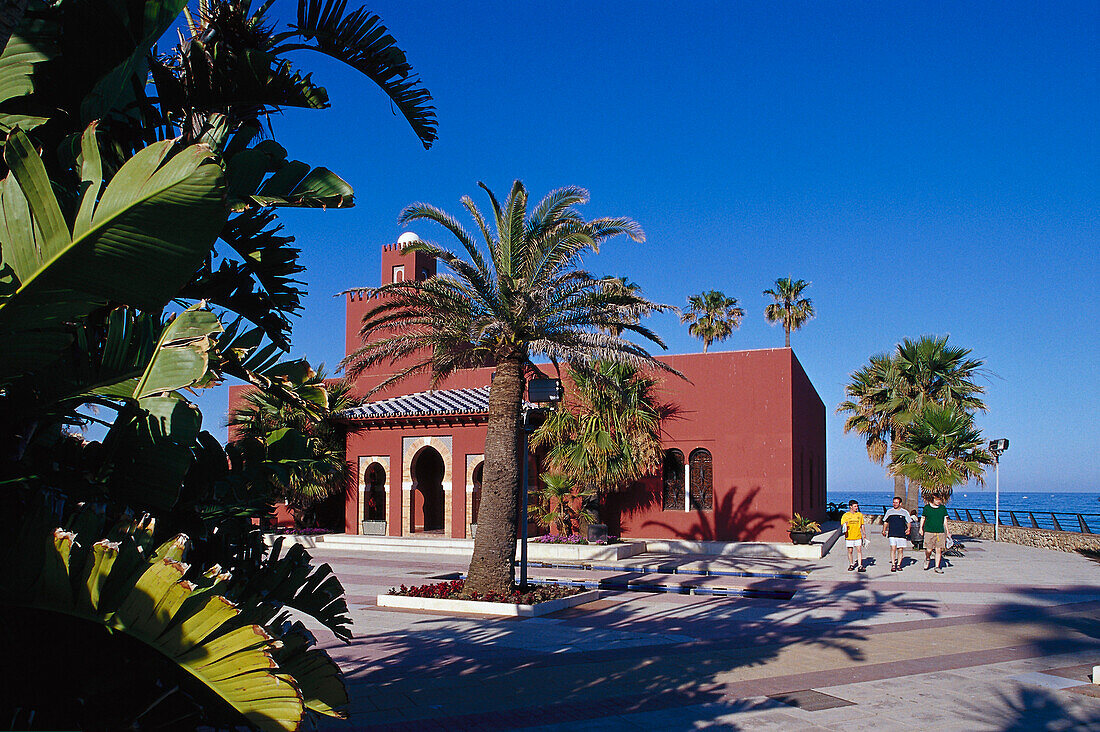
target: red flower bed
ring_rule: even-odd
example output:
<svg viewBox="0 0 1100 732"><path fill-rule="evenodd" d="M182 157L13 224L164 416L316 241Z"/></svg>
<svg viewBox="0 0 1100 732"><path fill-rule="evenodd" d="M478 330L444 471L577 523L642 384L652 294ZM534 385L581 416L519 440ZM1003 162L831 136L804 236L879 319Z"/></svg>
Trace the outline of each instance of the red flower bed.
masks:
<svg viewBox="0 0 1100 732"><path fill-rule="evenodd" d="M524 594L515 588L510 594L469 592L464 590L464 580L458 579L447 582L410 587L403 585L398 588L391 588L388 594L424 598L466 600L530 605L571 596L583 592L585 588L553 586L535 586Z"/></svg>

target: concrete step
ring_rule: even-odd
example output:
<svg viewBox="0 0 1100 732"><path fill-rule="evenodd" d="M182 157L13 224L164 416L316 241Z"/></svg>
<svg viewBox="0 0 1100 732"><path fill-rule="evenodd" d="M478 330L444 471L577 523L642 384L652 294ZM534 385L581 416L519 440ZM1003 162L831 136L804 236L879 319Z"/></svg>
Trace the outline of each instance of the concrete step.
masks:
<svg viewBox="0 0 1100 732"><path fill-rule="evenodd" d="M532 541L528 543L528 559L533 560L571 560L582 561L626 559L643 553L738 558L783 559L820 559L827 553L840 535L839 527L821 532L810 545L796 545L778 542L722 542L679 540L627 540L616 544L600 545L547 544ZM356 551L465 556L472 555L474 540L425 535L418 535L398 537L342 534L327 534L315 536L285 536L284 540L312 547ZM264 538L270 543L275 538L269 535Z"/></svg>
<svg viewBox="0 0 1100 732"><path fill-rule="evenodd" d="M444 555L471 555L473 548L473 540L442 537L427 537L421 536L399 537L373 536L341 534L329 534L322 536L319 544L325 548L365 551Z"/></svg>

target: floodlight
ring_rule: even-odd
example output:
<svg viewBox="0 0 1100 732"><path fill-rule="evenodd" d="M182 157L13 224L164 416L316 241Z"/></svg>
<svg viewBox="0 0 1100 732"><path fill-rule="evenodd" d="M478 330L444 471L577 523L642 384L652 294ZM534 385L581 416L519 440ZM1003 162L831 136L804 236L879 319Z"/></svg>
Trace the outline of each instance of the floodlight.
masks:
<svg viewBox="0 0 1100 732"><path fill-rule="evenodd" d="M528 385L528 400L535 403L555 403L561 400L563 393L560 379L532 379Z"/></svg>

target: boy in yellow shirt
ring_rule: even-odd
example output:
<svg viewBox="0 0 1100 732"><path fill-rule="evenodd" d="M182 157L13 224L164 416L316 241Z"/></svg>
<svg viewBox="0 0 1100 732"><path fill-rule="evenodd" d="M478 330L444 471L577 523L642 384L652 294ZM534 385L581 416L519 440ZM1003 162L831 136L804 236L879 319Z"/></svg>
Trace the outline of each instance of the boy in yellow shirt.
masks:
<svg viewBox="0 0 1100 732"><path fill-rule="evenodd" d="M856 570L858 565L858 573L867 571L863 564L862 550L864 538L863 534L864 516L859 510L859 503L853 499L849 503L849 510L841 517L840 524L845 530L846 544L849 562L848 571ZM853 560L853 549L857 558Z"/></svg>

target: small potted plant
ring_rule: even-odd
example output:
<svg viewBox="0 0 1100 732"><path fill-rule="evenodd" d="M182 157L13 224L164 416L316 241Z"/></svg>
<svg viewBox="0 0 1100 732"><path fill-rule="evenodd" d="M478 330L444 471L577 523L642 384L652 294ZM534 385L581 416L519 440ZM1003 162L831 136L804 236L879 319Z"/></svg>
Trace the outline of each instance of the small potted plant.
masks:
<svg viewBox="0 0 1100 732"><path fill-rule="evenodd" d="M803 517L796 513L789 522L789 535L794 544L809 544L814 536L820 531L820 524Z"/></svg>

